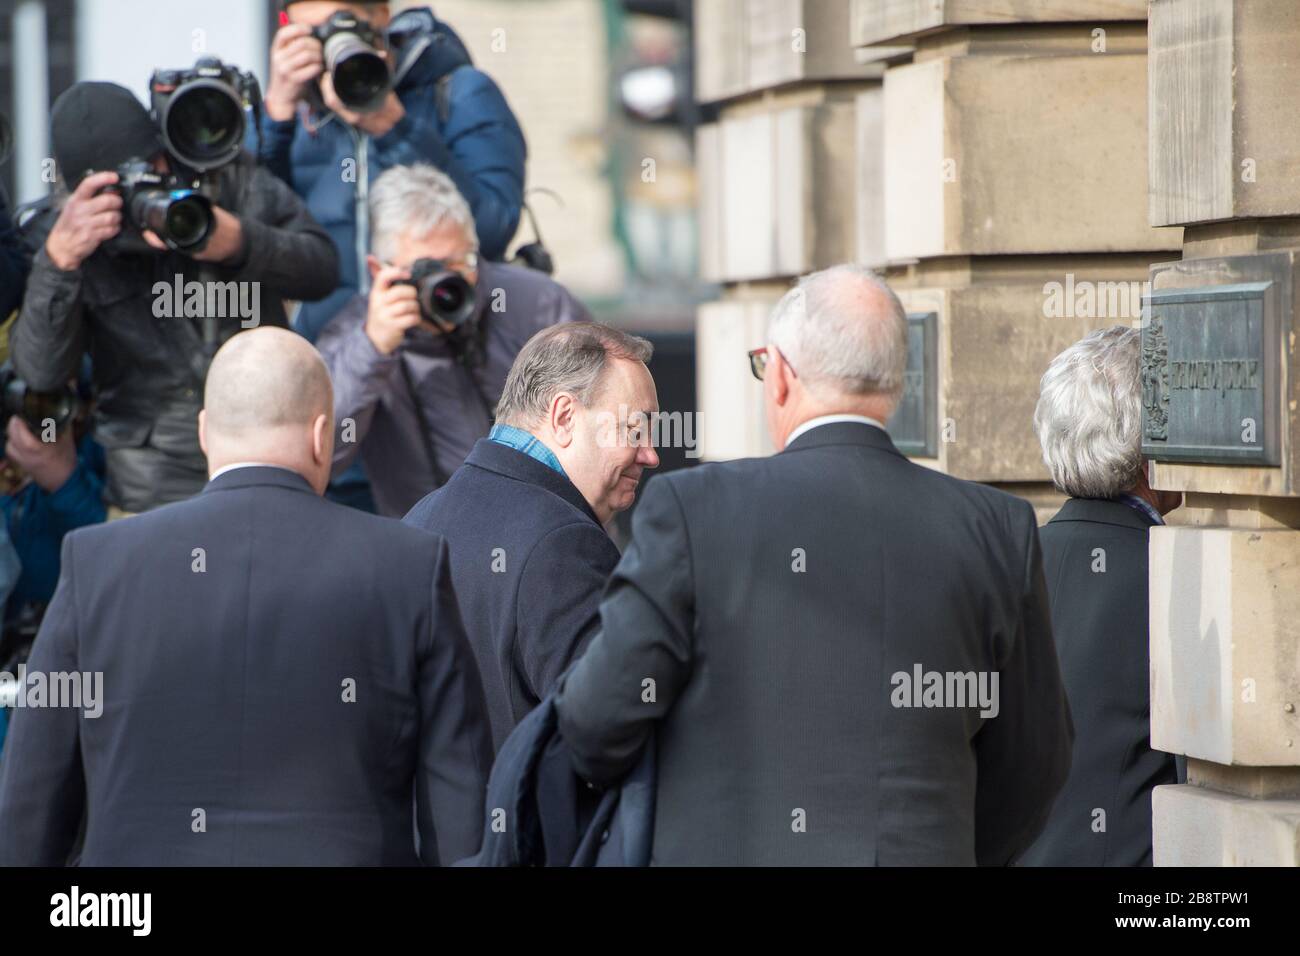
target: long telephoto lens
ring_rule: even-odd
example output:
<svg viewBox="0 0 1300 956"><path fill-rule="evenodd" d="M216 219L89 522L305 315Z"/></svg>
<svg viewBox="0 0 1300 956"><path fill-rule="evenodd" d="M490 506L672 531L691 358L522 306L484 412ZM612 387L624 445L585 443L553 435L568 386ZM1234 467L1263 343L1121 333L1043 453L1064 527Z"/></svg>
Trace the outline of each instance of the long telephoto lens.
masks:
<svg viewBox="0 0 1300 956"><path fill-rule="evenodd" d="M350 109L360 112L374 111L382 104L390 85L390 76L386 62L371 46L352 33L343 32L332 35L324 44L325 64L331 73L335 91L342 103Z"/></svg>
<svg viewBox="0 0 1300 956"><path fill-rule="evenodd" d="M203 171L223 165L236 157L242 148L246 122L242 106L227 86L217 82L198 80L183 85L173 96L162 119L166 139L172 151L182 162L196 170Z"/></svg>
<svg viewBox="0 0 1300 956"><path fill-rule="evenodd" d="M214 216L210 200L191 190L150 190L140 190L131 199L130 218L138 228L151 230L172 248L184 251L200 246L207 238L214 226Z"/></svg>

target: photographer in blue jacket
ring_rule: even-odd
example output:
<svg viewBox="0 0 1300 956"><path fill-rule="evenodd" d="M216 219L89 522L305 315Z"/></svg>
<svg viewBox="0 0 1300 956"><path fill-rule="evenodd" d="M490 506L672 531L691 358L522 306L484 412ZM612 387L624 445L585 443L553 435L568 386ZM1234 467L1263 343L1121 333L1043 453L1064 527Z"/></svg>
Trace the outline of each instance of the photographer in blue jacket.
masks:
<svg viewBox="0 0 1300 956"><path fill-rule="evenodd" d="M340 286L331 297L303 306L294 326L312 342L344 303L366 288L367 193L372 180L390 167L426 162L447 173L471 206L485 259L501 260L518 224L523 196L526 147L523 134L502 93L490 77L474 67L461 39L428 8L410 9L393 18L387 1L283 0L282 24L272 43L270 75L257 142L249 142L267 166L302 196L314 218L330 233L340 253Z"/></svg>

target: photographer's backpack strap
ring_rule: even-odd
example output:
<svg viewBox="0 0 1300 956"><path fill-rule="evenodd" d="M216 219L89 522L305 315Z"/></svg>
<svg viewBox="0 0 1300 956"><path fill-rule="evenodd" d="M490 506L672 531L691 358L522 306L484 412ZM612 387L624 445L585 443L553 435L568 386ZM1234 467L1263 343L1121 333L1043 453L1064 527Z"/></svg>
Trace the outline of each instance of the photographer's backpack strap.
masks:
<svg viewBox="0 0 1300 956"><path fill-rule="evenodd" d="M435 81L435 102L439 125L445 127L450 117L451 109L451 94L450 87L453 76L460 70L467 68L469 64L463 64L444 74Z"/></svg>

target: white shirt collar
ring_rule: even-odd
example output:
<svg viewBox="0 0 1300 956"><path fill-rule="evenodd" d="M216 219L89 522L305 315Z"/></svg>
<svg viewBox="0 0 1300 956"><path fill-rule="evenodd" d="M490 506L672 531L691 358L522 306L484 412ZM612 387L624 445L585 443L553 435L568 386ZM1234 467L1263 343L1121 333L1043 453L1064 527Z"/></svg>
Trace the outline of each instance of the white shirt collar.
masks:
<svg viewBox="0 0 1300 956"><path fill-rule="evenodd" d="M884 431L886 427L875 419L865 416L850 414L830 414L809 419L794 429L788 437L786 443L787 448L799 437L805 433L819 426L835 423L852 422L871 425Z"/></svg>
<svg viewBox="0 0 1300 956"><path fill-rule="evenodd" d="M262 467L275 468L295 474L298 473L292 469L281 465L263 462L251 461L246 462L237 462L226 465L218 469L209 476L209 482L226 473L237 469L253 467Z"/></svg>

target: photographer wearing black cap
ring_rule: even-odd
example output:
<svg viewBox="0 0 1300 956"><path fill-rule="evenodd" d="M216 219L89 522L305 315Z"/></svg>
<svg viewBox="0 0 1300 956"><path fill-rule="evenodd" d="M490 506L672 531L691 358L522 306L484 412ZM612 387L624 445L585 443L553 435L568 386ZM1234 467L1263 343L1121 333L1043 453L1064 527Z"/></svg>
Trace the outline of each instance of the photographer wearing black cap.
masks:
<svg viewBox="0 0 1300 956"><path fill-rule="evenodd" d="M336 248L291 190L244 153L199 178L167 153L153 119L129 91L113 84L84 82L75 85L58 98L51 113L54 157L67 191L60 189L51 208L27 225L30 244L37 249L22 310L11 337L12 363L30 388L42 391L60 387L75 371L84 352L91 353L98 402L94 436L106 448L108 465L107 501L116 513L142 511L195 494L207 480L195 424L208 362L220 344L242 329L261 324L287 326L282 299L316 300L332 292L338 278Z"/></svg>

